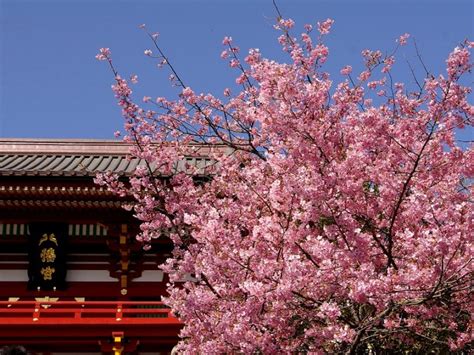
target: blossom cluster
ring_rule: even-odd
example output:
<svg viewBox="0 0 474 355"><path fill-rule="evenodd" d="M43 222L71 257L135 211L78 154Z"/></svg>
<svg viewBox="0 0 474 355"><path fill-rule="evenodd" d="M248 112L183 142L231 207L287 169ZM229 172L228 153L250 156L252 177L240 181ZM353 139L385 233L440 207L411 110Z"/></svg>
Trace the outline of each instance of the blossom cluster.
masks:
<svg viewBox="0 0 474 355"><path fill-rule="evenodd" d="M127 81L116 75L113 88L125 119L125 140L135 143L131 155L145 160L127 184L119 183L110 176L100 176L97 182L134 198L133 211L142 224L139 239L149 246L157 238L170 238L174 245L173 255L161 267L171 277L166 301L184 323L179 349L187 353L388 353L394 349L415 350L421 353L468 349L472 336L473 300L472 296L474 212L473 208L474 146L462 147L456 140L456 130L473 128L474 107L468 101L471 90L460 82L471 70L470 41L454 49L447 59L447 75L429 75L416 91L392 81L391 72L396 60L394 54L384 56L381 51L362 51L365 68L352 79L352 66L342 68L342 81L335 85L322 67L330 52L321 39L331 31L332 19L317 24L318 38L311 38L312 25L307 25L300 41L289 33L295 22L279 18L276 28L284 32L278 39L291 60L281 63L265 58L254 48L242 62L231 37L224 37L222 58L238 71L239 90L224 89L224 97L197 93L182 83L172 68L175 82L182 87L177 100L146 97L144 108L133 101ZM110 58L110 52L102 48L97 59ZM208 162L202 166L190 162L198 157ZM407 44L407 33L398 39L398 45Z"/></svg>

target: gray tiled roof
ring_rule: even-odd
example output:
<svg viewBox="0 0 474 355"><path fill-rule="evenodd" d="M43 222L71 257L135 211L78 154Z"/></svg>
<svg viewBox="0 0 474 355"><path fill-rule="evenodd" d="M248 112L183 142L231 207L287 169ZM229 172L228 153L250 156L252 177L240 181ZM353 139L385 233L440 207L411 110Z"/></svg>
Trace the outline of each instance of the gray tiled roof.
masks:
<svg viewBox="0 0 474 355"><path fill-rule="evenodd" d="M126 156L112 155L79 155L47 154L9 154L7 155L0 155L0 175L13 175L17 176L21 175L50 176L93 176L99 172L111 171L123 175L130 175L141 161L137 159L128 160Z"/></svg>
<svg viewBox="0 0 474 355"><path fill-rule="evenodd" d="M131 175L138 165L144 165L145 161L135 158L126 157L130 146L120 141L90 140L57 140L25 139L21 140L15 139L0 139L0 176L94 176L99 172L112 172L121 175ZM204 173L204 168L212 162L206 156L188 158L178 163L177 171L186 171L185 164L196 166Z"/></svg>

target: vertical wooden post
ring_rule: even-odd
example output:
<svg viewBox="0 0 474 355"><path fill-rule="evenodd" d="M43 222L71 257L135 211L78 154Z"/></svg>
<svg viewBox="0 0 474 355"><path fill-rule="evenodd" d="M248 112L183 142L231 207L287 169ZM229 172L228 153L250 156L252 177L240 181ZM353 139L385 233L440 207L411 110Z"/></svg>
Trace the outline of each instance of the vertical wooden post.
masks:
<svg viewBox="0 0 474 355"><path fill-rule="evenodd" d="M123 332L114 332L112 333L113 341L113 345L112 349L114 353L114 355L121 355L123 351L123 339L124 335Z"/></svg>
<svg viewBox="0 0 474 355"><path fill-rule="evenodd" d="M128 228L127 224L121 224L121 233L119 241L119 247L121 259L120 261L121 271L121 275L120 279L121 285L120 284L121 290L121 296L126 296L128 292L127 287L128 289L128 275L127 277L128 272L130 253L130 249L128 239Z"/></svg>

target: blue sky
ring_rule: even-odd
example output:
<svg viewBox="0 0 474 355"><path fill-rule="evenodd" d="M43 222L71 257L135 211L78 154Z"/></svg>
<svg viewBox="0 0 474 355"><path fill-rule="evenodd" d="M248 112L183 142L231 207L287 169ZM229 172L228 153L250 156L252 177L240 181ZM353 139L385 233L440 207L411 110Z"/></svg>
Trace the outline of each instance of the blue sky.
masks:
<svg viewBox="0 0 474 355"><path fill-rule="evenodd" d="M175 95L176 91L167 80L169 73L156 69L156 63L142 54L151 44L137 25L145 22L149 30L160 32L160 44L186 83L196 91L219 93L233 83L235 74L220 57L222 38L229 34L244 53L250 48L260 48L264 56L284 60L276 40L278 34L272 27L276 15L270 0L204 0L200 1L168 0L81 0L0 0L0 137L87 138L113 138L113 132L122 127L122 120L110 88L113 81L112 75L105 64L94 59L99 47L111 47L116 66L123 75L138 74L140 81L135 93L137 98ZM341 78L337 72L348 63L357 68L361 66L360 52L365 48L389 51L394 47L396 38L407 31L415 37L426 64L435 73L443 72L445 58L455 46L466 38L474 39L474 2L470 0L370 0L312 0L278 0L279 6L285 17L292 17L296 22L297 34L306 22L312 24L330 17L336 21L327 42L330 48L330 58L326 68L337 82ZM414 51L409 48L399 53L397 68L398 81L411 81L405 59L419 68Z"/></svg>

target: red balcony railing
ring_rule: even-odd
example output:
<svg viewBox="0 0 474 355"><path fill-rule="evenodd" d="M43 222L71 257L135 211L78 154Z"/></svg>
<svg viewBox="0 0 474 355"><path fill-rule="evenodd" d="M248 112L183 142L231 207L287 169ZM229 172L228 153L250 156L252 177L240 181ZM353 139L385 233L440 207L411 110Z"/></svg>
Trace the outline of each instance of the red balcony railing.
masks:
<svg viewBox="0 0 474 355"><path fill-rule="evenodd" d="M172 324L179 325L180 321L172 315L170 309L164 306L162 302L122 301L18 301L11 302L9 301L0 301L0 326L28 324L59 325L86 325L113 324L134 325L132 324L149 325Z"/></svg>

